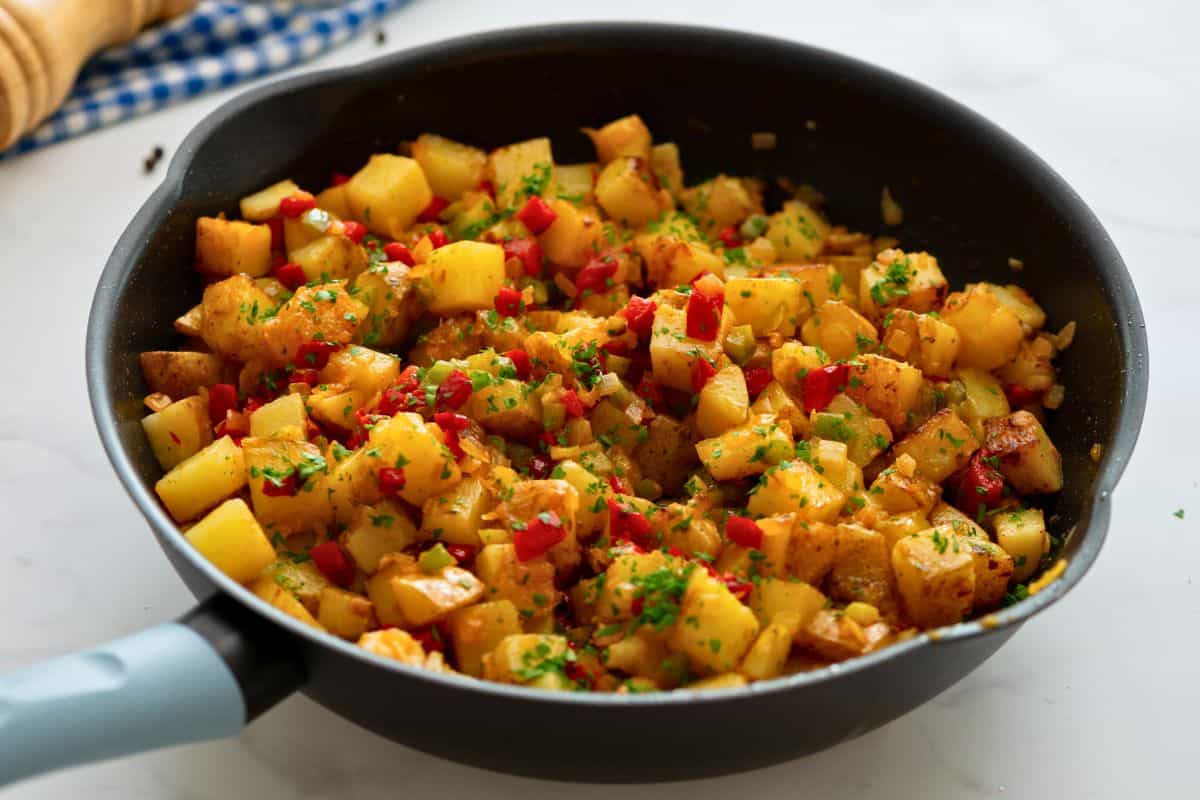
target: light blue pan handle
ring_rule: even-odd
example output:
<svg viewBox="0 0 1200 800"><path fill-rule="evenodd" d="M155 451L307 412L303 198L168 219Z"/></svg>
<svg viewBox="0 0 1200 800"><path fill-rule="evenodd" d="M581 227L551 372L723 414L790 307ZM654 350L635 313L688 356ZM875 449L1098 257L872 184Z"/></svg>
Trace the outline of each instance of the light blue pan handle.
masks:
<svg viewBox="0 0 1200 800"><path fill-rule="evenodd" d="M0 677L0 786L49 770L167 746L236 735L246 721L245 703L234 674L214 649L199 633L181 623L167 623L89 650L34 665Z"/></svg>

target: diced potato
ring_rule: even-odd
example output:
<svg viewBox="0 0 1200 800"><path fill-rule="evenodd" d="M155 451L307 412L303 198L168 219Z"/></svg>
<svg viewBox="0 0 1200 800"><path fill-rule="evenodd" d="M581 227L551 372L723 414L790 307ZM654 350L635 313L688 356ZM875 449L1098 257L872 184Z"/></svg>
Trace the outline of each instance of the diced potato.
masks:
<svg viewBox="0 0 1200 800"><path fill-rule="evenodd" d="M407 575L424 575L413 557L406 554L389 554L381 560L378 568L372 576L364 582L365 592L373 604L378 621L383 625L408 628L413 626L404 613L395 590L394 580Z"/></svg>
<svg viewBox="0 0 1200 800"><path fill-rule="evenodd" d="M160 411L144 417L141 422L155 456L164 470L169 470L207 446L212 442L212 429L206 401L197 394L173 403Z"/></svg>
<svg viewBox="0 0 1200 800"><path fill-rule="evenodd" d="M286 363L293 360L303 345L316 340L341 344L348 344L367 315L369 309L348 291L344 283L328 283L300 287L272 319L258 325L269 356L277 363ZM207 330L207 294L206 290L206 326Z"/></svg>
<svg viewBox="0 0 1200 800"><path fill-rule="evenodd" d="M278 215L280 202L286 197L301 192L300 187L290 179L278 182L255 193L242 198L239 203L241 215L244 219L253 222L263 222Z"/></svg>
<svg viewBox="0 0 1200 800"><path fill-rule="evenodd" d="M412 144L412 156L421 167L434 195L452 202L458 200L465 192L476 189L487 177L487 156L484 151L434 134L422 133Z"/></svg>
<svg viewBox="0 0 1200 800"><path fill-rule="evenodd" d="M999 546L1012 557L1013 564L1012 581L1023 582L1029 579L1036 571L1043 558L1050 551L1050 542L1041 510L1033 508L995 514L990 519Z"/></svg>
<svg viewBox="0 0 1200 800"><path fill-rule="evenodd" d="M702 435L706 437L717 436L729 429L743 423L747 418L749 406L749 398L743 370L734 364L723 368L713 375L700 392L696 414L696 423Z"/></svg>
<svg viewBox="0 0 1200 800"><path fill-rule="evenodd" d="M606 668L649 679L662 688L672 688L678 685L686 674L686 659L678 654L672 654L666 647L665 638L645 628L641 628L610 645L604 650L603 663Z"/></svg>
<svg viewBox="0 0 1200 800"><path fill-rule="evenodd" d="M219 354L243 362L251 361L262 352L261 335L265 327L261 319L276 306L265 293L247 275L236 275L205 287L203 295L202 335L207 345Z"/></svg>
<svg viewBox="0 0 1200 800"><path fill-rule="evenodd" d="M967 291L953 293L947 298L941 313L943 321L958 330L960 342L957 364L961 367L973 367L990 371L1013 359L1024 337L1020 317L983 286L976 285Z"/></svg>
<svg viewBox="0 0 1200 800"><path fill-rule="evenodd" d="M410 278L410 268L398 262L389 262L355 276L354 287L357 292L356 298L367 306L369 310L361 341L365 345L386 349L398 347L406 338L412 323L421 311L421 304Z"/></svg>
<svg viewBox="0 0 1200 800"><path fill-rule="evenodd" d="M595 582L583 598L586 605L592 606L594 619L600 622L626 621L636 616L633 609L639 584L644 584L648 577L652 583L657 578L680 577L684 568L680 560L666 555L660 550L653 550L649 552L617 555L604 572L604 580ZM627 498L626 505L636 508L638 504Z"/></svg>
<svg viewBox="0 0 1200 800"><path fill-rule="evenodd" d="M313 418L320 422L345 430L352 430L356 423L355 414L366 405L367 399L361 392L350 390L342 390L339 384L317 386L307 397L307 404Z"/></svg>
<svg viewBox="0 0 1200 800"><path fill-rule="evenodd" d="M1027 411L1018 411L1008 416L984 421L985 445L989 453L999 458L999 469L1016 490L1023 494L1040 493L1055 493L1063 488L1063 475L1060 455L1036 417Z"/></svg>
<svg viewBox="0 0 1200 800"><path fill-rule="evenodd" d="M304 623L318 629L322 629L321 624L315 619L307 608L289 591L275 582L270 576L260 576L251 582L248 587L253 593L269 604Z"/></svg>
<svg viewBox="0 0 1200 800"><path fill-rule="evenodd" d="M750 179L732 177L721 174L710 180L685 190L682 194L682 201L689 214L699 222L702 229L711 237L727 226L739 224L749 215L762 213L761 187Z"/></svg>
<svg viewBox="0 0 1200 800"><path fill-rule="evenodd" d="M839 524L837 554L827 584L830 596L844 602L862 601L876 607L887 619L894 619L897 612L897 603L891 565L891 554L884 535L855 524Z"/></svg>
<svg viewBox="0 0 1200 800"><path fill-rule="evenodd" d="M509 600L491 601L460 609L451 613L447 622L458 669L465 674L477 677L482 677L484 656L492 651L507 637L522 634L518 610Z"/></svg>
<svg viewBox="0 0 1200 800"><path fill-rule="evenodd" d="M759 630L759 624L753 613L738 601L724 584L704 571L697 569L692 572L680 605L679 618L671 630L668 641L671 648L686 655L694 668L709 674L731 671L738 665L750 647Z"/></svg>
<svg viewBox="0 0 1200 800"><path fill-rule="evenodd" d="M418 291L427 298L429 311L436 314L448 314L492 308L497 294L503 285L505 277L503 248L499 245L472 241L462 241L449 244L435 250L418 278Z"/></svg>
<svg viewBox="0 0 1200 800"><path fill-rule="evenodd" d="M715 480L722 481L762 473L793 455L793 448L790 424L776 420L771 414L748 418L747 422L716 437L705 439L696 444L696 451L701 461ZM767 515L789 511L791 507L774 507L757 509L752 506L751 510L760 515Z"/></svg>
<svg viewBox="0 0 1200 800"><path fill-rule="evenodd" d="M876 607L868 603L858 601L854 601L847 604L843 612L860 625L866 627L874 624L880 620L880 612Z"/></svg>
<svg viewBox="0 0 1200 800"><path fill-rule="evenodd" d="M691 392L691 365L696 358L706 358L712 363L720 363L723 356L720 333L712 342L686 336L686 311L661 304L655 312L650 347L651 364L655 381L668 387Z"/></svg>
<svg viewBox="0 0 1200 800"><path fill-rule="evenodd" d="M771 370L773 376L793 398L801 397L804 378L808 371L818 369L827 362L819 349L793 341L788 341L771 352Z"/></svg>
<svg viewBox="0 0 1200 800"><path fill-rule="evenodd" d="M684 189L684 174L681 166L679 148L675 143L670 142L654 145L651 150L650 159L652 168L661 186L668 191L678 200L682 197L682 193Z"/></svg>
<svg viewBox="0 0 1200 800"><path fill-rule="evenodd" d="M294 250L289 251L289 261L301 265L307 281L352 278L366 269L368 262L365 252L362 247L345 236L339 234L321 236Z"/></svg>
<svg viewBox="0 0 1200 800"><path fill-rule="evenodd" d="M312 613L316 614L319 607L321 592L332 584L311 560L300 561L296 560L302 553L287 552L279 554L274 563L263 573L294 596Z"/></svg>
<svg viewBox="0 0 1200 800"><path fill-rule="evenodd" d="M224 436L177 465L155 484L155 491L177 523L193 519L238 491L246 484L246 467L242 450L230 437Z"/></svg>
<svg viewBox="0 0 1200 800"><path fill-rule="evenodd" d="M697 452L692 428L668 415L660 414L650 420L644 428L634 430L636 443L633 451L634 467L640 466L641 477L658 483L665 494L677 495L697 463Z"/></svg>
<svg viewBox="0 0 1200 800"><path fill-rule="evenodd" d="M598 172L598 166L593 162L584 163L567 165L560 164L555 166L555 172L558 189L558 196L563 199L576 204L594 204L594 188Z"/></svg>
<svg viewBox="0 0 1200 800"><path fill-rule="evenodd" d="M353 217L347 196L345 183L337 186L332 186L317 194L315 199L318 207L339 219L349 219Z"/></svg>
<svg viewBox="0 0 1200 800"><path fill-rule="evenodd" d="M848 446L841 442L817 438L810 442L814 466L818 472L849 497L861 495L864 489L862 469L848 458Z"/></svg>
<svg viewBox="0 0 1200 800"><path fill-rule="evenodd" d="M959 510L943 501L939 501L929 513L928 519L932 526L949 526L954 533L963 536L987 539L989 535L975 521Z"/></svg>
<svg viewBox="0 0 1200 800"><path fill-rule="evenodd" d="M907 616L922 629L958 623L971 611L976 590L976 580L973 554L963 547L953 545L960 539L952 534L948 536L936 528L917 535L904 538L895 543L892 553L892 564L899 591Z"/></svg>
<svg viewBox="0 0 1200 800"><path fill-rule="evenodd" d="M300 441L307 440L308 415L305 408L303 395L298 394L286 394L256 409L250 416L250 436L260 438L273 438Z"/></svg>
<svg viewBox="0 0 1200 800"><path fill-rule="evenodd" d="M929 314L921 314L901 309L890 313L885 319L884 345L889 353L915 366L931 377L943 377L949 375L960 350L960 338L956 329L942 320Z"/></svg>
<svg viewBox="0 0 1200 800"><path fill-rule="evenodd" d="M579 207L564 199L554 198L546 201L556 215L555 221L537 237L546 258L554 263L570 267L581 267L591 259L602 241L601 237L604 227L595 209Z"/></svg>
<svg viewBox="0 0 1200 800"><path fill-rule="evenodd" d="M493 379L491 384L473 393L467 407L470 415L479 421L486 431L504 436L523 438L536 436L542 429L543 409L539 395L529 391L527 385L515 379Z"/></svg>
<svg viewBox="0 0 1200 800"><path fill-rule="evenodd" d="M771 624L761 631L740 665L739 672L750 680L765 680L779 676L791 650L793 632L783 625Z"/></svg>
<svg viewBox="0 0 1200 800"><path fill-rule="evenodd" d="M685 688L694 691L705 691L741 687L747 685L747 679L741 674L729 672L690 682Z"/></svg>
<svg viewBox="0 0 1200 800"><path fill-rule="evenodd" d="M275 551L252 512L243 500L237 498L226 501L208 514L186 532L185 537L205 557L233 580L243 583L250 581L275 560Z"/></svg>
<svg viewBox="0 0 1200 800"><path fill-rule="evenodd" d="M439 573L431 575L419 571L391 578L390 585L398 606L405 620L411 625L420 627L442 620L453 611L475 603L484 595L484 585L472 572L456 567L445 567Z"/></svg>
<svg viewBox="0 0 1200 800"><path fill-rule="evenodd" d="M971 368L964 368L956 371L955 376L963 387L965 398L956 405L960 417L970 425L978 437L983 437L983 423L985 419L1007 416L1010 412L1010 407L1000 382L987 371Z"/></svg>
<svg viewBox="0 0 1200 800"><path fill-rule="evenodd" d="M197 304L174 321L173 326L177 332L185 336L200 338L202 330L203 307L201 304Z"/></svg>
<svg viewBox="0 0 1200 800"><path fill-rule="evenodd" d="M810 418L812 432L818 437L846 443L847 455L852 462L861 467L868 464L892 443L892 431L885 421L872 415L844 394L835 396L823 412L814 411Z"/></svg>
<svg viewBox="0 0 1200 800"><path fill-rule="evenodd" d="M794 260L803 261L813 258L823 247L829 231L828 223L803 201L795 200L785 203L782 210L771 216L765 236L773 245L780 259L786 261Z"/></svg>
<svg viewBox="0 0 1200 800"><path fill-rule="evenodd" d="M371 156L366 165L353 175L345 185L346 199L354 218L365 224L370 231L377 234L398 239L432 200L433 193L419 163L411 158L380 152Z"/></svg>
<svg viewBox="0 0 1200 800"><path fill-rule="evenodd" d="M1046 323L1046 314L1029 293L1021 287L1011 284L1004 286L982 282L979 286L983 287L999 301L1015 313L1025 328L1030 331L1040 330Z"/></svg>
<svg viewBox="0 0 1200 800"><path fill-rule="evenodd" d="M793 636L808 624L818 611L826 606L827 598L810 584L800 581L770 577L763 579L756 584L750 595L750 608L763 626L785 623Z"/></svg>
<svg viewBox="0 0 1200 800"><path fill-rule="evenodd" d="M1003 384L1014 384L1036 392L1045 391L1056 383L1057 373L1052 361L1056 353L1055 347L1046 336L1039 336L1032 339L1027 339L1022 342L1014 359L997 370L997 375Z"/></svg>
<svg viewBox="0 0 1200 800"><path fill-rule="evenodd" d="M935 257L925 252L907 253L897 249L888 249L879 253L874 262L860 273L859 300L860 309L868 318L879 319L890 309L901 308L923 313L935 309L946 295L948 283L940 269Z"/></svg>
<svg viewBox="0 0 1200 800"><path fill-rule="evenodd" d="M476 575L486 584L485 600L507 599L514 604L523 620L532 625L548 619L560 596L554 585L555 570L547 560L539 559L522 562L517 559L515 548L513 544L489 544L482 548L476 556L474 567Z"/></svg>
<svg viewBox="0 0 1200 800"><path fill-rule="evenodd" d="M836 527L830 524L797 520L789 540L788 567L790 574L799 580L814 585L819 585L832 568L837 552L839 539Z"/></svg>
<svg viewBox="0 0 1200 800"><path fill-rule="evenodd" d="M304 531L320 532L333 521L333 510L324 486L324 478L328 473L328 465L318 447L305 441L293 441L247 437L241 443L247 472L252 506L258 519L267 525L289 533ZM289 479L294 474L300 489L292 496L270 496L263 491L267 484Z"/></svg>
<svg viewBox="0 0 1200 800"><path fill-rule="evenodd" d="M581 563L581 555L575 532L575 519L579 506L579 495L572 484L562 479L531 480L517 482L495 511L495 518L512 531L523 529L540 514L551 513L558 515L565 537L546 552L546 557L561 577L565 576Z"/></svg>
<svg viewBox="0 0 1200 800"><path fill-rule="evenodd" d="M372 466L376 474L379 468L401 465L405 472L406 482L398 494L404 501L420 506L430 498L443 493L458 483L461 478L461 473L454 457L445 446L439 429L427 423L417 414L402 413L375 423L368 436L367 451L377 450L379 454Z"/></svg>
<svg viewBox="0 0 1200 800"><path fill-rule="evenodd" d="M965 467L971 455L978 448L979 443L969 426L950 408L945 408L935 414L898 442L893 449L894 455L908 454L916 461L918 475L934 483L941 483L952 474Z"/></svg>
<svg viewBox="0 0 1200 800"><path fill-rule="evenodd" d="M849 616L830 609L824 609L817 612L809 623L796 636L796 644L812 652L823 659L834 662L842 661L863 654L868 646L868 637L862 626Z"/></svg>
<svg viewBox="0 0 1200 800"><path fill-rule="evenodd" d="M862 352L874 350L879 340L874 325L844 302L833 300L823 302L802 327L801 338L805 344L819 347L834 361L849 359Z"/></svg>
<svg viewBox="0 0 1200 800"><path fill-rule="evenodd" d="M975 588L973 609L977 611L993 608L1003 600L1014 571L1015 560L1001 547L985 538L958 535L952 526L942 531L946 536L955 536L958 546L971 554L974 561L975 577Z"/></svg>
<svg viewBox="0 0 1200 800"><path fill-rule="evenodd" d="M583 128L584 132L592 139L599 161L605 164L621 157L635 157L643 159L650 159L652 138L650 132L640 117L634 114L613 121L598 129Z"/></svg>
<svg viewBox="0 0 1200 800"><path fill-rule="evenodd" d="M600 205L610 217L632 227L639 227L673 206L673 201L669 193L659 188L647 162L640 158L622 156L607 163L600 173L595 186L595 196Z"/></svg>
<svg viewBox="0 0 1200 800"><path fill-rule="evenodd" d="M336 636L356 642L371 626L374 620L373 606L369 600L361 595L334 587L325 587L320 596L317 619L321 626Z"/></svg>
<svg viewBox="0 0 1200 800"><path fill-rule="evenodd" d="M894 465L881 471L872 484L868 494L871 502L881 507L890 514L895 514L916 511L927 514L939 499L941 491L938 485L915 475L908 475Z"/></svg>
<svg viewBox="0 0 1200 800"><path fill-rule="evenodd" d="M753 277L749 278L731 278L726 284L726 302L738 323L751 325L755 336L765 336L774 332L786 337L793 336L801 316L801 307L804 302L801 282L783 277Z"/></svg>
<svg viewBox="0 0 1200 800"><path fill-rule="evenodd" d="M283 218L284 247L287 252L292 253L299 251L312 242L329 234L338 233L337 229L331 229L337 219L324 209L317 207L306 211L295 218Z"/></svg>
<svg viewBox="0 0 1200 800"><path fill-rule="evenodd" d="M769 470L748 501L747 507L751 514L762 516L791 512L795 512L798 520L813 522L830 522L836 518L845 504L847 496L827 478L819 473L805 461L795 460Z"/></svg>
<svg viewBox="0 0 1200 800"><path fill-rule="evenodd" d="M520 206L530 194L553 197L556 190L554 175L554 162L550 140L542 137L506 146L492 151L489 157L489 167L499 205L503 208Z"/></svg>
<svg viewBox="0 0 1200 800"><path fill-rule="evenodd" d="M864 353L851 367L846 394L864 405L894 428L902 428L907 425L909 413L917 404L923 380L922 372L911 365L881 356Z"/></svg>
<svg viewBox="0 0 1200 800"><path fill-rule="evenodd" d="M468 477L444 494L433 497L426 501L423 507L421 530L426 537L449 543L480 547L478 531L482 526L482 515L490 509L490 500L480 479L475 477Z"/></svg>
<svg viewBox="0 0 1200 800"><path fill-rule="evenodd" d="M559 462L555 471L561 471L563 479L572 485L578 494L580 502L576 515L576 527L577 537L585 541L603 529L608 519L607 500L611 494L611 487L605 478L594 474L576 461L569 459Z"/></svg>
<svg viewBox="0 0 1200 800"><path fill-rule="evenodd" d="M503 683L531 684L543 689L566 689L570 685L562 671L562 663L568 651L568 640L562 636L535 634L517 634L504 637L482 660L483 678Z"/></svg>
<svg viewBox="0 0 1200 800"><path fill-rule="evenodd" d="M848 298L850 293L841 284L841 277L834 268L826 264L807 264L803 265L785 264L775 264L768 268L770 275L787 278L798 283L801 297L803 301L800 305L797 322L802 326L826 301Z"/></svg>
<svg viewBox="0 0 1200 800"><path fill-rule="evenodd" d="M268 226L210 217L197 218L195 252L198 268L209 274L219 276L230 276L243 273L259 278L271 271L271 234Z"/></svg>
<svg viewBox="0 0 1200 800"><path fill-rule="evenodd" d="M885 537L889 554L899 539L927 530L938 523L932 521L933 513L928 516L920 510L903 512L880 518L874 512L874 507L868 506L866 512L859 517L865 517L869 514L869 520L872 527Z"/></svg>
<svg viewBox="0 0 1200 800"><path fill-rule="evenodd" d="M357 345L352 345L333 354L325 367L320 373L321 382L340 384L359 392L367 399L381 393L395 382L399 374L400 364L395 356Z"/></svg>
<svg viewBox="0 0 1200 800"><path fill-rule="evenodd" d="M352 524L339 537L340 544L349 554L359 569L368 574L375 573L385 555L400 552L424 538L404 510L392 502L384 501L373 506L360 506L356 509Z"/></svg>
<svg viewBox="0 0 1200 800"><path fill-rule="evenodd" d="M788 393L781 383L776 380L772 380L759 395L751 406L750 413L757 415L770 414L791 424L794 435L799 435L807 431L809 419Z"/></svg>

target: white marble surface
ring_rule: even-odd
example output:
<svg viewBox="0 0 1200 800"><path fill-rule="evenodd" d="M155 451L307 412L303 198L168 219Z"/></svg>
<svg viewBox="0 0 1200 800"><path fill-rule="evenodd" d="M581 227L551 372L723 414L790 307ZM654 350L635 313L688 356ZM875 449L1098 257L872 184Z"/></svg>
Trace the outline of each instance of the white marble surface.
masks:
<svg viewBox="0 0 1200 800"><path fill-rule="evenodd" d="M557 19L648 18L740 27L800 39L878 62L953 95L1006 127L1054 165L1099 213L1130 265L1149 323L1155 382L1139 448L1115 496L1110 542L1086 581L1059 605L1031 623L978 672L927 706L865 737L803 761L706 783L656 787L656 797L987 798L1195 798L1194 761L1200 752L1193 716L1200 711L1199 644L1200 491L1191 457L1198 443L1193 420L1200 387L1190 335L1200 301L1196 192L1200 182L1200 51L1193 45L1200 12L1189 0L966 3L928 0L822 3L714 2L610 0L605 4L418 0L387 22L388 50L474 30ZM141 175L141 158L159 143L170 152L190 128L228 95L213 96L0 165L0 342L4 342L4 391L0 391L0 507L6 511L0 552L0 670L175 617L192 602L109 469L98 444L86 401L82 360L85 319L96 276L122 228L158 181ZM601 798L611 791L498 776L426 757L364 732L304 699L295 697L234 740L160 752L43 778L0 796L17 798L134 798L443 797ZM346 64L381 52L368 36L311 65Z"/></svg>

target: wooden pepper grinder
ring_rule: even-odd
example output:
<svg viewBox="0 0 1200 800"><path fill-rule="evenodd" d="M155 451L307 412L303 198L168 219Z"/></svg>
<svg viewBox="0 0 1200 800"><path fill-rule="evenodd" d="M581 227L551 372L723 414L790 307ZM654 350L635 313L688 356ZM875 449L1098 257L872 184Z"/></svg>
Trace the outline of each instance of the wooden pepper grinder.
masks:
<svg viewBox="0 0 1200 800"><path fill-rule="evenodd" d="M127 41L145 26L179 14L191 8L196 0L0 0L0 150L6 148L50 115L65 99L82 65L98 50Z"/></svg>

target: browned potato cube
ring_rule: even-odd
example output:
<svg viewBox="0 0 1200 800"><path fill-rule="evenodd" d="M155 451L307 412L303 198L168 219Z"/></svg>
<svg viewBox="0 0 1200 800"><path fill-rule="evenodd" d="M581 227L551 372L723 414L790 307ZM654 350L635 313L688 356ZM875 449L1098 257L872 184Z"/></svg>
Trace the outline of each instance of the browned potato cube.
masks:
<svg viewBox="0 0 1200 800"><path fill-rule="evenodd" d="M846 394L864 405L894 428L906 427L909 412L916 406L923 380L920 370L908 364L874 354L866 354L859 357L851 367Z"/></svg>
<svg viewBox="0 0 1200 800"><path fill-rule="evenodd" d="M953 293L947 298L941 313L943 321L957 329L960 341L957 366L993 370L1011 360L1017 353L1024 336L1020 317L984 287L976 285L967 291Z"/></svg>
<svg viewBox="0 0 1200 800"><path fill-rule="evenodd" d="M601 172L596 182L595 193L598 202L609 216L632 227L639 227L673 206L673 201L669 194L659 187L646 161L632 157L620 157L608 163Z"/></svg>
<svg viewBox="0 0 1200 800"><path fill-rule="evenodd" d="M199 217L196 224L196 260L198 268L211 275L228 276L243 273L259 278L271 271L271 234L268 226L208 217Z"/></svg>
<svg viewBox="0 0 1200 800"><path fill-rule="evenodd" d="M868 603L878 609L886 619L894 619L898 612L887 540L881 533L867 529L855 524L840 524L837 528L838 535L837 552L833 567L828 579L828 588L832 598L846 602L858 601Z"/></svg>
<svg viewBox="0 0 1200 800"><path fill-rule="evenodd" d="M823 609L815 614L813 618L796 636L797 645L828 661L835 662L842 661L863 654L868 646L868 638L862 627L849 616L830 609Z"/></svg>
<svg viewBox="0 0 1200 800"><path fill-rule="evenodd" d="M791 535L787 560L789 572L799 580L812 585L819 585L832 568L837 555L838 536L836 527L830 524L800 520L796 523Z"/></svg>
<svg viewBox="0 0 1200 800"><path fill-rule="evenodd" d="M1016 490L1024 494L1037 493L1053 493L1061 490L1063 485L1063 475L1060 455L1036 417L1025 411L1018 411L1006 417L984 420L984 427L986 435L985 446L989 452L999 458L999 469Z"/></svg>
<svg viewBox="0 0 1200 800"><path fill-rule="evenodd" d="M927 312L937 307L946 294L949 285L941 271L935 257L925 252L908 253L895 249L888 249L879 253L872 265L862 270L860 275L859 302L861 309L866 316L877 320L891 308L902 308L920 312Z"/></svg>
<svg viewBox="0 0 1200 800"><path fill-rule="evenodd" d="M929 628L958 623L973 607L976 589L976 579L973 553L957 542L968 540L936 528L899 540L892 550L892 564L898 588L906 614L918 627Z"/></svg>
<svg viewBox="0 0 1200 800"><path fill-rule="evenodd" d="M935 483L941 483L952 474L965 467L971 455L978 448L979 443L972 431L951 408L939 411L898 442L893 449L894 455L909 454L916 462L917 475Z"/></svg>
<svg viewBox="0 0 1200 800"><path fill-rule="evenodd" d="M915 366L931 377L945 377L949 375L960 350L960 339L957 329L931 314L920 314L900 308L884 318L885 330L883 342L887 352Z"/></svg>
<svg viewBox="0 0 1200 800"><path fill-rule="evenodd" d="M140 354L140 363L145 381L150 392L165 394L175 400L180 400L196 394L201 387L207 387L223 381L224 375L223 363L220 357L211 353L163 351L148 351Z"/></svg>
<svg viewBox="0 0 1200 800"><path fill-rule="evenodd" d="M872 323L845 303L837 300L828 300L821 304L814 315L805 322L801 331L801 339L806 344L820 347L830 359L835 361L853 358L857 354L874 350L878 343L878 335Z"/></svg>
<svg viewBox="0 0 1200 800"><path fill-rule="evenodd" d="M652 135L639 115L634 114L612 121L599 129L583 128L584 132L592 139L599 161L604 164L621 157L635 157L643 159L650 159Z"/></svg>

